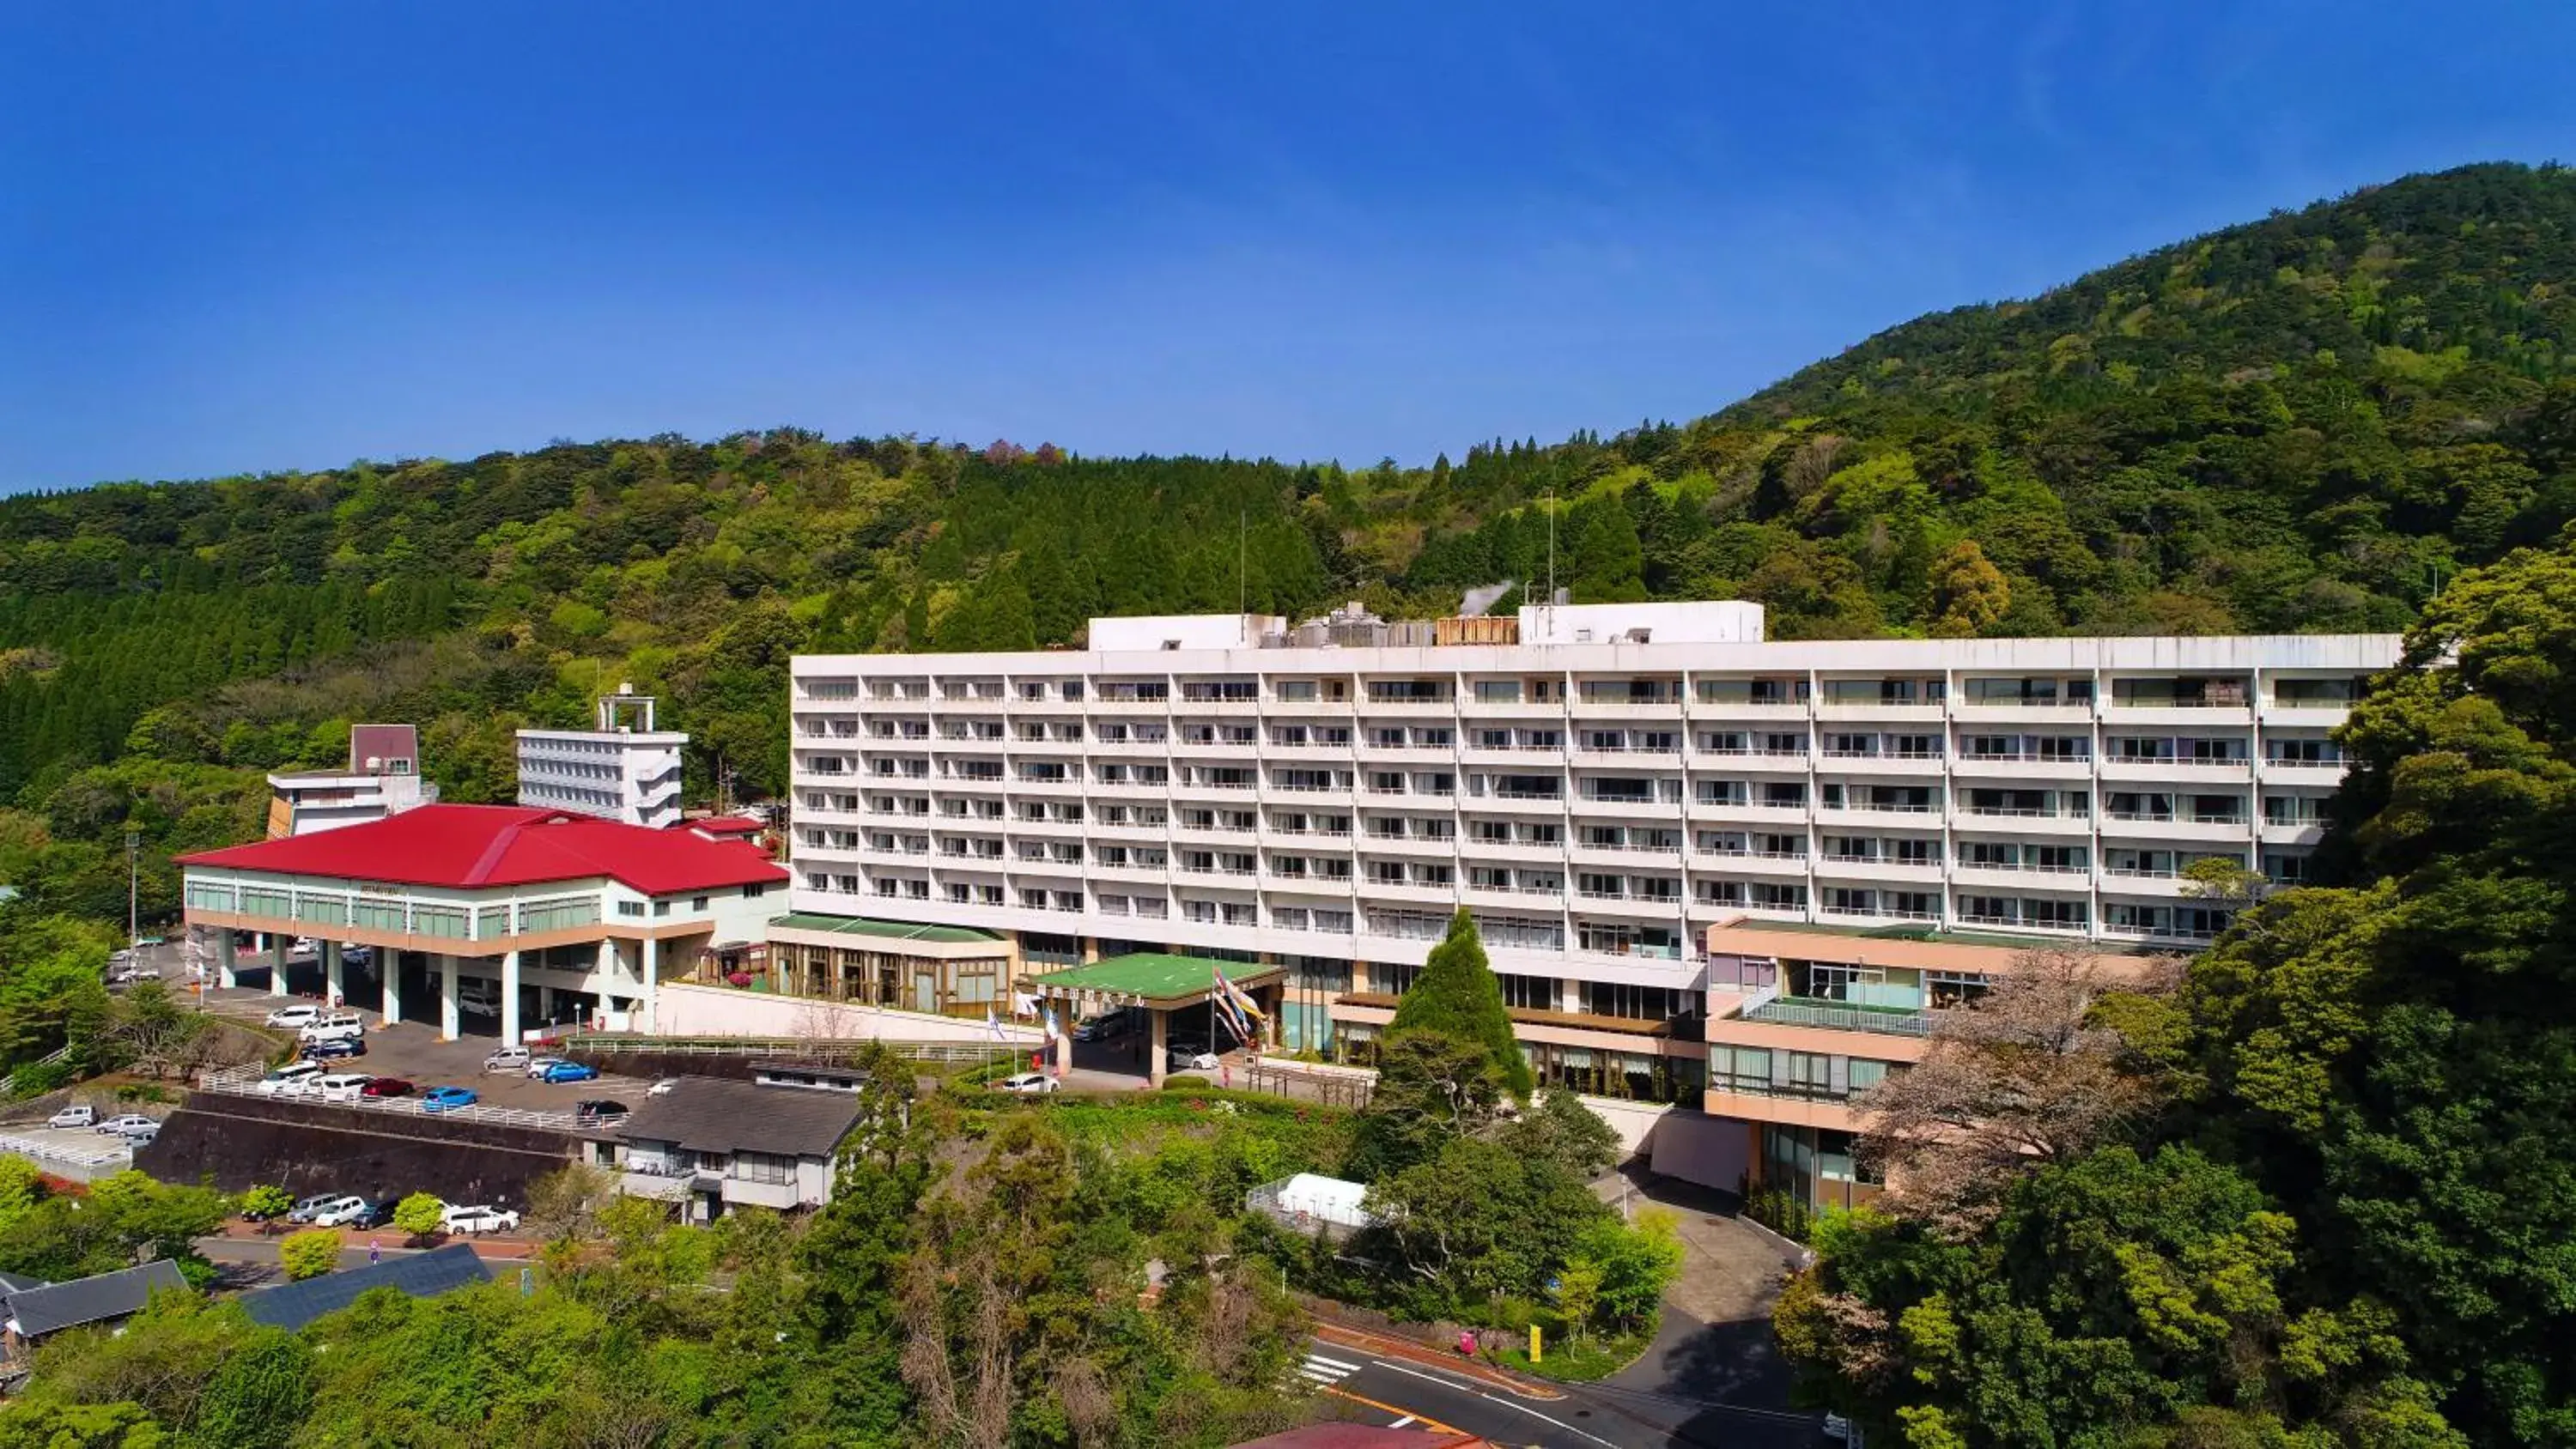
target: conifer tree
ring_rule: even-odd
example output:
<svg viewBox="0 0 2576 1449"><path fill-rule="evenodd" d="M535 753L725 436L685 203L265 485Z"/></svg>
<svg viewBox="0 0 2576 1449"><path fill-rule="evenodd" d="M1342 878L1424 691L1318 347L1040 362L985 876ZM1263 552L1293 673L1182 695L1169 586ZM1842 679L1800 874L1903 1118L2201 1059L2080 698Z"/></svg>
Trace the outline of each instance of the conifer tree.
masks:
<svg viewBox="0 0 2576 1449"><path fill-rule="evenodd" d="M1402 995L1389 1029L1390 1040L1407 1032L1434 1032L1483 1046L1492 1057L1511 1093L1525 1101L1533 1090L1532 1074L1513 1034L1498 979L1491 970L1471 915L1463 908L1456 912L1445 940L1433 949L1413 986Z"/></svg>

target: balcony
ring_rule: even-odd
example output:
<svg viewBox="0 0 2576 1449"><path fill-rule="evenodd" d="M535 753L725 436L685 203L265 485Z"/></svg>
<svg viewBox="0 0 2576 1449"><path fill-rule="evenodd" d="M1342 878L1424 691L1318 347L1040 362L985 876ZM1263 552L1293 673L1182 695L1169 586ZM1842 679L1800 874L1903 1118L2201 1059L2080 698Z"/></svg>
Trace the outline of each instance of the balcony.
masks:
<svg viewBox="0 0 2576 1449"><path fill-rule="evenodd" d="M1783 996L1741 1012L1739 1019L1769 1024L1811 1027L1910 1037L1927 1037L1931 1023L1930 1013L1924 1009L1860 1005L1834 1000Z"/></svg>

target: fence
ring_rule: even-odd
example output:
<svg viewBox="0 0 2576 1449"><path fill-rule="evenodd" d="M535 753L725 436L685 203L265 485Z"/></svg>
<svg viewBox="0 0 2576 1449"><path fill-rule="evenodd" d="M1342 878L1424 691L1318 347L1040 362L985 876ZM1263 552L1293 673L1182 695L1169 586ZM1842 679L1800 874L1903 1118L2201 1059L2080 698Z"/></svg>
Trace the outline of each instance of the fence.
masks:
<svg viewBox="0 0 2576 1449"><path fill-rule="evenodd" d="M47 1142L13 1136L0 1136L0 1152L18 1155L44 1162L59 1162L89 1168L130 1161L131 1146L85 1150L59 1142Z"/></svg>
<svg viewBox="0 0 2576 1449"><path fill-rule="evenodd" d="M987 1066L1045 1048L1040 1043L923 1041L881 1038L747 1037L657 1037L622 1034L577 1033L560 1039L556 1049L567 1054L581 1053L743 1057L758 1060L813 1062L852 1059L868 1045L878 1046L907 1061L950 1066Z"/></svg>
<svg viewBox="0 0 2576 1449"><path fill-rule="evenodd" d="M196 1080L197 1091L340 1108L388 1115L474 1122L569 1133L578 1129L578 1119L574 1113L498 1108L476 1104L432 1110L418 1097L324 1100L309 1092L265 1093L257 1090L264 1073L258 1067L240 1067L203 1071Z"/></svg>
<svg viewBox="0 0 2576 1449"><path fill-rule="evenodd" d="M1244 1089L1357 1111L1367 1108L1376 1080L1376 1072L1363 1068L1337 1067L1298 1062L1256 1059L1246 1065L1239 1076Z"/></svg>

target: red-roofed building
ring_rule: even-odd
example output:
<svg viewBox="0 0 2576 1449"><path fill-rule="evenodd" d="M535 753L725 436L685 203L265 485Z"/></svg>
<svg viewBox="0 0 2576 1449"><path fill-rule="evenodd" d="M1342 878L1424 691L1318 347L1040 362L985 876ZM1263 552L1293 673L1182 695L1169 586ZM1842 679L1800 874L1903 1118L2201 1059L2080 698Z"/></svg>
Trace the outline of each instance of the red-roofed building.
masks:
<svg viewBox="0 0 2576 1449"><path fill-rule="evenodd" d="M497 1015L505 1038L518 1039L526 992L542 1017L606 1018L612 1027L650 1030L661 978L678 975L703 954L752 947L786 905L787 874L746 837L652 828L532 807L431 805L329 833L271 840L184 856L186 919L216 935L224 985L251 966L232 960L235 931L256 932L271 943L270 990L284 995L289 940L317 939L330 994L344 995L344 946L370 947L387 1020L400 1020L406 974L434 984L444 1034L457 1035L463 1012Z"/></svg>

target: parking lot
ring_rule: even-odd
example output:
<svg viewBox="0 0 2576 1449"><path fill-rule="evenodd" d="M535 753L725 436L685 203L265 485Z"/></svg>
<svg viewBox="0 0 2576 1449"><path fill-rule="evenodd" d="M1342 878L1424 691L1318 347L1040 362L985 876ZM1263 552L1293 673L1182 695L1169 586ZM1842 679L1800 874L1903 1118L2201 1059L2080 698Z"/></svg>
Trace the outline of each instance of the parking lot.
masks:
<svg viewBox="0 0 2576 1449"><path fill-rule="evenodd" d="M435 1086L460 1086L475 1091L484 1105L524 1110L569 1112L581 1100L608 1098L641 1107L647 1080L606 1075L593 1082L550 1084L528 1079L523 1071L485 1073L482 1063L500 1044L495 1038L470 1036L442 1043L434 1029L408 1021L386 1028L370 1014L370 1029L365 1036L367 1055L329 1061L329 1070L408 1080L420 1091Z"/></svg>

